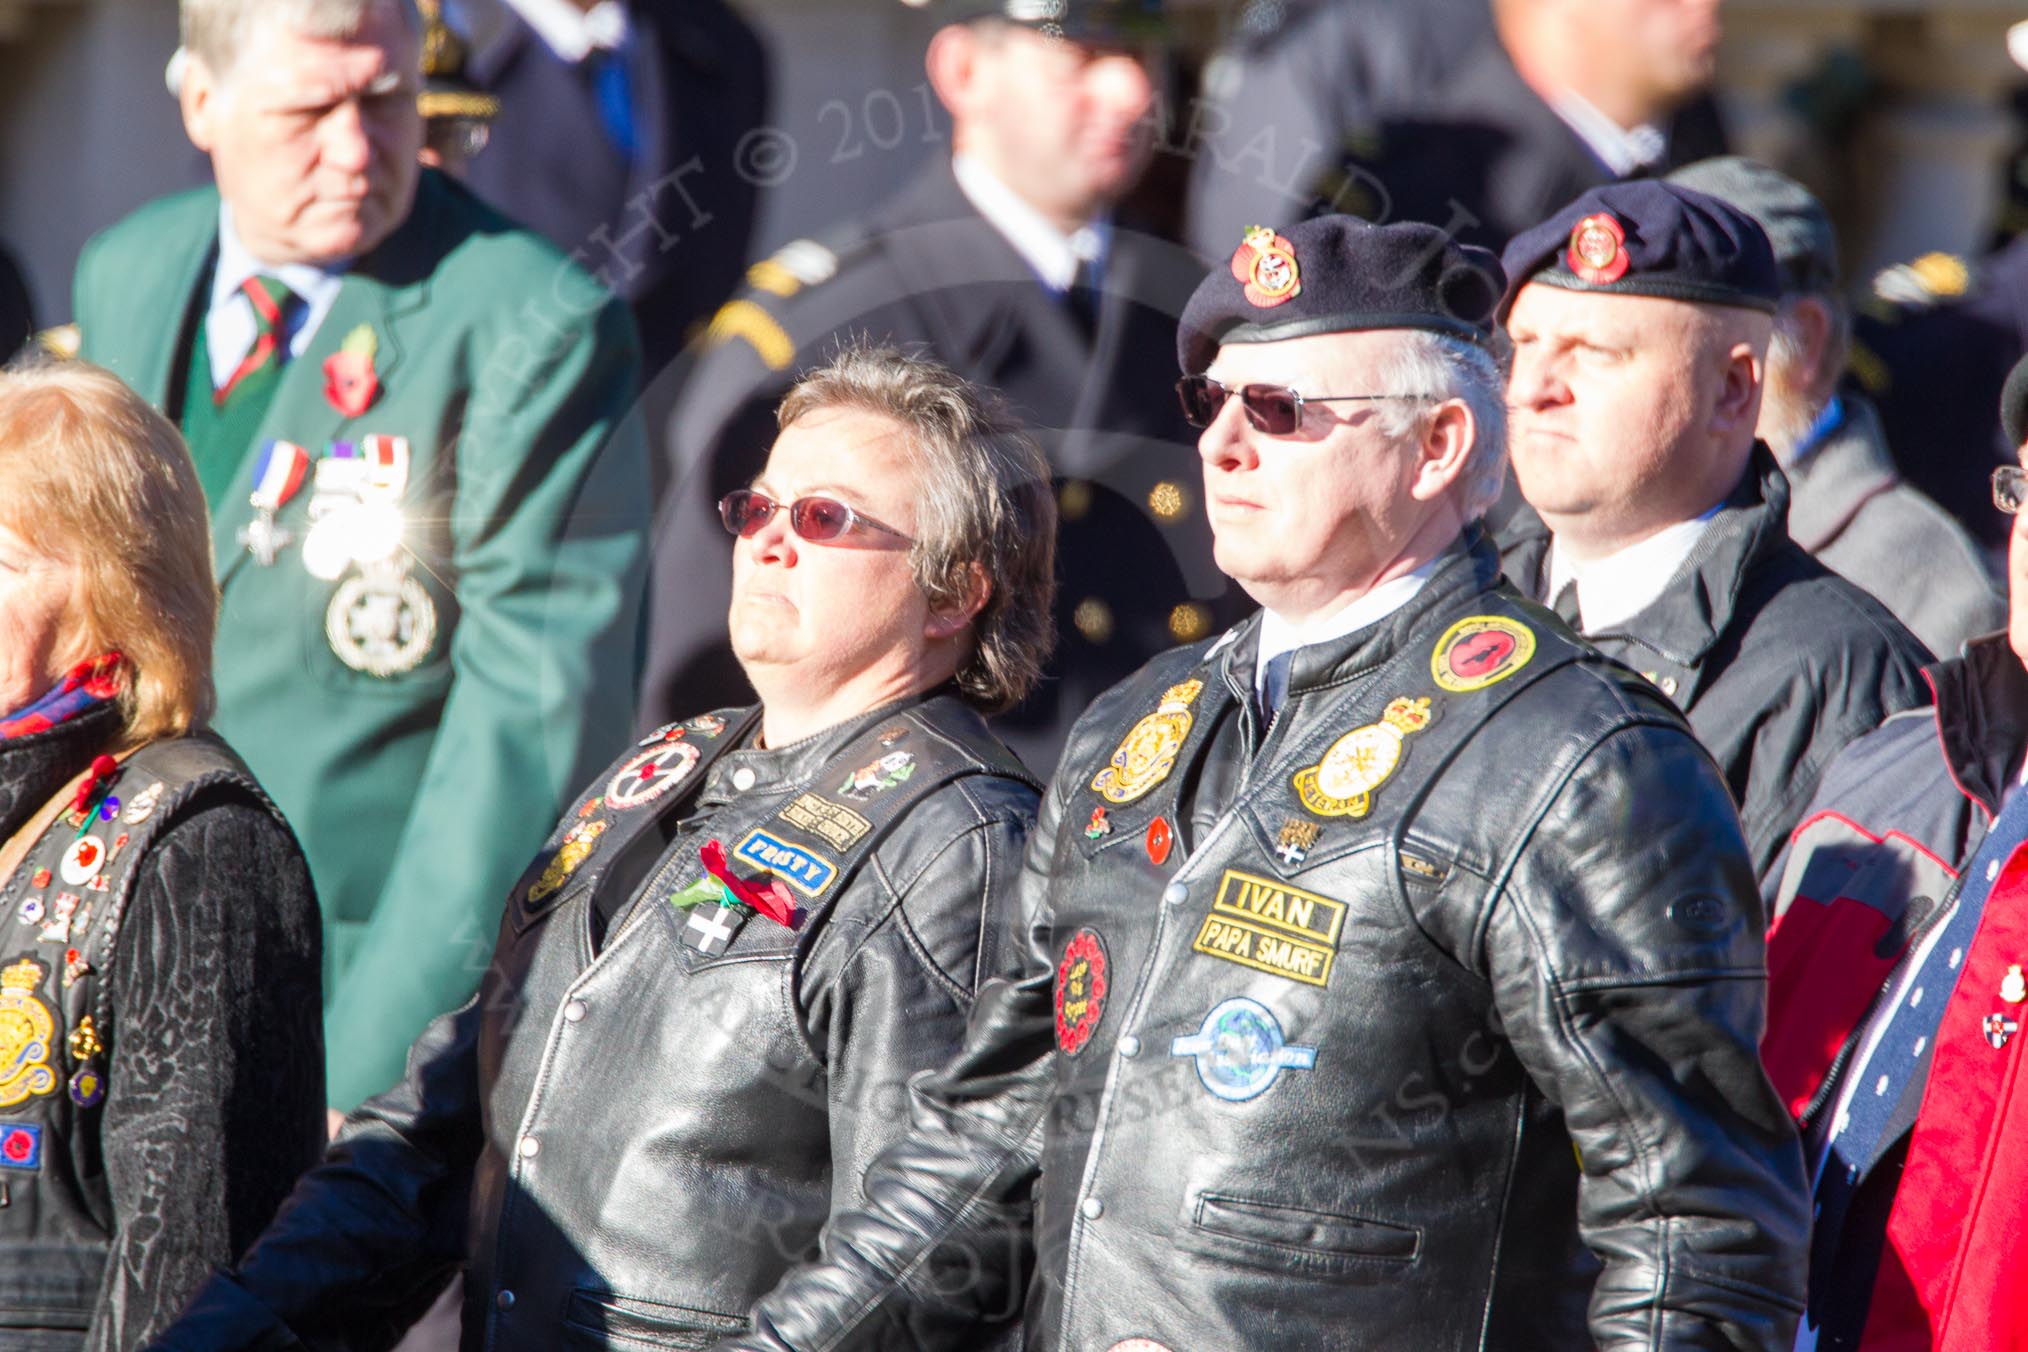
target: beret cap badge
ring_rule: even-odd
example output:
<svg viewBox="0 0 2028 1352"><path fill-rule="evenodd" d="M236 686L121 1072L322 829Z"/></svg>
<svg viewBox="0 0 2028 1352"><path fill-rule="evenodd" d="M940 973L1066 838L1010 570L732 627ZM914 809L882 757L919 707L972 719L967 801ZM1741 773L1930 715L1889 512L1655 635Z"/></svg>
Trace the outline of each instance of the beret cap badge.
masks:
<svg viewBox="0 0 2028 1352"><path fill-rule="evenodd" d="M1625 247L1625 233L1617 219L1609 213L1600 212L1585 216L1572 229L1566 260L1570 270L1586 283L1594 285L1610 284L1625 276L1631 261Z"/></svg>
<svg viewBox="0 0 2028 1352"><path fill-rule="evenodd" d="M1278 306L1301 294L1301 274L1292 243L1268 226L1247 227L1243 241L1231 259L1232 275L1243 284L1245 298L1253 305L1262 309Z"/></svg>

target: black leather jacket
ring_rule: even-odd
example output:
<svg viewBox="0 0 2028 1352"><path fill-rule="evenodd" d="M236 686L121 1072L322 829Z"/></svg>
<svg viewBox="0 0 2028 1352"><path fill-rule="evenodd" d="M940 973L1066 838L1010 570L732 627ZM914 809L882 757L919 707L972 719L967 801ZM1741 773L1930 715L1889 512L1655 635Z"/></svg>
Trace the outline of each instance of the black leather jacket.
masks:
<svg viewBox="0 0 2028 1352"><path fill-rule="evenodd" d="M1010 889L1037 803L1036 785L954 695L883 708L781 750L745 750L758 710L706 715L652 736L585 791L510 896L495 956L472 1002L435 1022L412 1050L405 1082L364 1105L235 1274L211 1283L162 1347L351 1347L390 1341L454 1263L465 1261L464 1349L693 1348L745 1326L749 1308L797 1260L811 1257L828 1216L859 1202L863 1167L905 1129L905 1078L946 1059L958 1043L997 921L994 899ZM717 901L672 905L705 876L700 846L719 841L737 874L754 879L765 856L808 912L793 929L753 913L719 952L691 947L692 917L712 917Z"/></svg>
<svg viewBox="0 0 2028 1352"><path fill-rule="evenodd" d="M1476 536L1402 610L1348 638L1300 650L1282 711L1264 731L1250 705L1258 623L1164 657L1099 701L1080 724L1043 809L1020 889L1026 944L1017 970L982 990L962 1054L914 1086L914 1129L868 1174L866 1209L833 1221L824 1263L790 1276L756 1310L756 1333L720 1345L745 1349L966 1348L1024 1280L1029 1349L1328 1350L1788 1348L1800 1306L1808 1215L1798 1140L1756 1057L1764 1012L1763 915L1733 809L1714 765L1667 702L1498 581L1492 549Z"/></svg>

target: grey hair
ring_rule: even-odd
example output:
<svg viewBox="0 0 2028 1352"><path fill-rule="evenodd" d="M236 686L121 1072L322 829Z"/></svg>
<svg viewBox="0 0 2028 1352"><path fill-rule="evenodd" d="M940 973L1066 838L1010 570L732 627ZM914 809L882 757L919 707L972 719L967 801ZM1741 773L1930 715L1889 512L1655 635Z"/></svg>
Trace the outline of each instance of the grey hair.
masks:
<svg viewBox="0 0 2028 1352"><path fill-rule="evenodd" d="M1467 522L1479 519L1500 497L1507 469L1507 419L1505 357L1484 347L1449 335L1423 330L1402 330L1394 350L1379 364L1376 392L1397 392L1414 397L1376 403L1381 431L1401 443L1421 436L1441 403L1455 400L1467 407L1474 424L1474 439L1459 486L1459 505Z"/></svg>
<svg viewBox="0 0 2028 1352"><path fill-rule="evenodd" d="M1821 382L1835 388L1836 376L1844 370L1849 352L1852 328L1850 309L1839 296L1823 292L1790 294L1782 299L1774 318L1767 357L1770 367L1779 361L1792 368L1802 359L1801 331L1796 309L1803 300L1813 300L1825 307L1831 318L1825 351L1818 369L1807 373L1807 382L1812 388Z"/></svg>
<svg viewBox="0 0 2028 1352"><path fill-rule="evenodd" d="M973 564L982 568L991 590L973 625L974 649L956 676L965 701L990 714L1018 704L1037 684L1055 637L1052 619L1056 510L1048 462L1032 437L997 395L962 378L928 357L859 340L844 345L826 364L803 374L778 408L777 423L783 430L810 412L846 407L890 418L903 428L918 475L917 537L909 555L917 587L936 610L957 606L971 593Z"/></svg>
<svg viewBox="0 0 2028 1352"><path fill-rule="evenodd" d="M203 63L215 78L223 78L233 67L247 36L256 22L280 21L291 31L312 38L343 38L358 32L371 12L383 5L393 4L412 32L420 32L422 25L414 0L180 0L180 38L183 49Z"/></svg>

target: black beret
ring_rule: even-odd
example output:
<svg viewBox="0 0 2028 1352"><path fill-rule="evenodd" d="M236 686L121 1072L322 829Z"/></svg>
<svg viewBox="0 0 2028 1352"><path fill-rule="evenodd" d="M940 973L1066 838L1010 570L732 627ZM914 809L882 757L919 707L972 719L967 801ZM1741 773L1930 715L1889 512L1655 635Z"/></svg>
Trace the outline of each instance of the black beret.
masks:
<svg viewBox="0 0 2028 1352"><path fill-rule="evenodd" d="M1186 375L1206 370L1222 344L1271 342L1319 334L1387 329L1425 329L1482 344L1493 337L1493 313L1505 284L1498 260L1488 250L1462 245L1436 226L1410 222L1376 226L1352 216L1332 215L1307 220L1280 233L1263 226L1249 227L1229 262L1215 269L1197 288L1184 310L1178 333L1178 359Z"/></svg>
<svg viewBox="0 0 2028 1352"><path fill-rule="evenodd" d="M2024 357L2013 366L2004 384L2000 402L2001 421L2011 447L2018 449L2028 437L2028 357Z"/></svg>
<svg viewBox="0 0 2028 1352"><path fill-rule="evenodd" d="M904 0L911 5L927 7L950 22L965 22L985 18L996 18L1076 41L1129 43L1162 38L1168 31L1163 0Z"/></svg>
<svg viewBox="0 0 2028 1352"><path fill-rule="evenodd" d="M1766 233L1748 214L1722 200L1663 180L1643 179L1611 184L1589 190L1544 222L1512 238L1503 254L1508 290L1499 310L1503 320L1521 286L1537 282L1574 290L1653 297L1774 312L1783 291L1782 276Z"/></svg>

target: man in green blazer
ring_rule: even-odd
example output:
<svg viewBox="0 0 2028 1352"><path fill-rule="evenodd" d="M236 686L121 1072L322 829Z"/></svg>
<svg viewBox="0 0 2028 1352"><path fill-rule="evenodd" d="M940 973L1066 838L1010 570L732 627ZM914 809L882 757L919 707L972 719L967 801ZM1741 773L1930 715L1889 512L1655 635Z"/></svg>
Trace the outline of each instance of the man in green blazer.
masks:
<svg viewBox="0 0 2028 1352"><path fill-rule="evenodd" d="M629 726L647 511L646 450L631 410L638 378L637 341L626 309L553 249L418 163L418 33L409 0L183 0L182 114L193 143L210 155L218 187L152 202L87 245L74 281L83 356L122 375L182 425L211 503L222 612L217 641L218 729L244 755L301 835L324 908L328 1101L344 1111L399 1079L405 1050L428 1021L469 996L490 951L504 896L576 784L614 753Z"/></svg>

